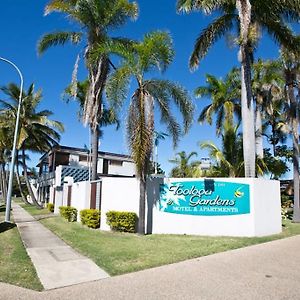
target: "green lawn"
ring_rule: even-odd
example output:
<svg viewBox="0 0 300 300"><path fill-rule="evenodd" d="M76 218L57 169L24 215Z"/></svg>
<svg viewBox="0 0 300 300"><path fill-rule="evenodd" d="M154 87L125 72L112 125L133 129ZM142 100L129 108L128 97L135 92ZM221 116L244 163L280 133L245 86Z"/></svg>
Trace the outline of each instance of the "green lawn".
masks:
<svg viewBox="0 0 300 300"><path fill-rule="evenodd" d="M36 290L42 290L43 288L38 278L35 270L29 258L20 238L18 230L14 225L10 224L4 223L4 216L5 210L4 206L0 206L0 281Z"/></svg>
<svg viewBox="0 0 300 300"><path fill-rule="evenodd" d="M132 234L109 232L103 232L86 228L78 223L69 223L60 217L41 220L43 224L84 255L90 257L94 262L105 270L111 275L116 275L140 270L202 256L265 242L290 236L300 234L300 224L294 224L289 221L284 222L283 232L281 234L262 238L241 238L219 237L184 236L180 235L154 235L140 236Z"/></svg>
<svg viewBox="0 0 300 300"><path fill-rule="evenodd" d="M52 214L47 208L43 208L41 209L37 207L34 205L25 204L20 198L14 198L13 201L20 205L23 208L32 215L34 216L41 215L48 215Z"/></svg>

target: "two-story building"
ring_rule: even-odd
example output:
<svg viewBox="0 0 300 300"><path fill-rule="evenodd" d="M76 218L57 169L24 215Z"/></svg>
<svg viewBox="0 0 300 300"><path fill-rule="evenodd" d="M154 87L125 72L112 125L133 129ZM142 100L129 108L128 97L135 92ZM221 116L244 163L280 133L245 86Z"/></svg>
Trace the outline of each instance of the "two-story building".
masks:
<svg viewBox="0 0 300 300"><path fill-rule="evenodd" d="M90 179L91 169L91 155L88 149L77 148L58 145L53 147L50 151L46 153L41 157L37 166L39 170L38 172L39 176L35 183L36 190L39 201L44 202L48 202L50 196L55 197L55 188L59 189L65 181L66 176L68 178L72 177L73 182L86 181ZM130 156L121 154L99 151L97 169L99 178L108 176L123 177L136 177L135 164Z"/></svg>

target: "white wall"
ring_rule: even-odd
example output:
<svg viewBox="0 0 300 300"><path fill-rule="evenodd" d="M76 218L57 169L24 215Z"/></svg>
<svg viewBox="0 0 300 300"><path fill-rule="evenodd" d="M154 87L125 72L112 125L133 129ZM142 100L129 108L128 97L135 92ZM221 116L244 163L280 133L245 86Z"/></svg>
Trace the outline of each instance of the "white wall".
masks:
<svg viewBox="0 0 300 300"><path fill-rule="evenodd" d="M98 158L97 165L97 172L99 173L103 173L103 159L102 158Z"/></svg>
<svg viewBox="0 0 300 300"><path fill-rule="evenodd" d="M220 182L231 182L249 184L250 206L250 213L235 215L212 216L194 215L189 215L163 212L159 208L159 184L182 181L191 181L204 180L192 178L188 179L170 178L153 178L148 182L147 193L146 216L146 223L147 233L162 234L180 234L218 236L263 236L275 234L281 232L281 216L280 193L279 182L262 179L228 178L215 178L214 180ZM106 223L106 213L111 210L134 212L138 215L139 211L139 181L135 178L124 178L107 177L102 178L101 203L101 222L100 229L105 230L110 230L110 228ZM78 212L83 209L90 207L90 183L86 180L85 182L73 183L71 205L77 208ZM66 205L67 193L67 185L65 183L64 192L56 192L56 198L55 213L60 205Z"/></svg>
<svg viewBox="0 0 300 300"><path fill-rule="evenodd" d="M127 176L131 176L135 175L135 164L131 162L123 161L122 165L117 165L109 164L109 174L120 175Z"/></svg>
<svg viewBox="0 0 300 300"><path fill-rule="evenodd" d="M55 188L52 186L50 186L50 187L49 191L50 189L49 196L49 203L52 203L53 205L54 200L54 196Z"/></svg>
<svg viewBox="0 0 300 300"><path fill-rule="evenodd" d="M55 214L59 214L59 207L62 206L63 206L63 192L61 189L60 191L56 190L55 202L54 211Z"/></svg>
<svg viewBox="0 0 300 300"><path fill-rule="evenodd" d="M90 208L90 182L88 181L83 181L72 184L72 189L71 206L75 207L78 211L77 221L80 222L80 211L87 208Z"/></svg>
<svg viewBox="0 0 300 300"><path fill-rule="evenodd" d="M110 230L110 227L106 223L106 213L111 210L134 212L138 215L139 211L139 181L135 178L102 178L102 186L101 209L101 221L100 230Z"/></svg>
<svg viewBox="0 0 300 300"><path fill-rule="evenodd" d="M158 187L159 183L186 181L197 181L195 178L188 179L168 178L170 179L155 180L150 183L148 191L150 190L154 191L154 195L148 197L148 204L150 208L148 212L149 221L147 228L148 232L164 234L188 234L218 236L262 236L275 234L281 232L281 220L280 193L279 182L261 179L223 178L214 178L218 181L222 181L244 183L250 185L250 213L238 215L214 216L187 215L183 214L168 213L159 210L159 192ZM153 212L151 209L153 202Z"/></svg>
<svg viewBox="0 0 300 300"><path fill-rule="evenodd" d="M69 157L69 165L72 166L78 166L79 164L79 155L70 154Z"/></svg>

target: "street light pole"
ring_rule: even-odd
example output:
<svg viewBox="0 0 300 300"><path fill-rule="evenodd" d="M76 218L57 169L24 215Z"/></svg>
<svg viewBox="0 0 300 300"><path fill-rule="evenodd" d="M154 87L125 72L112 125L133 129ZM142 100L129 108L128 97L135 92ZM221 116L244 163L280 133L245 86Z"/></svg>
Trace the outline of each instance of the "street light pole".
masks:
<svg viewBox="0 0 300 300"><path fill-rule="evenodd" d="M22 99L23 87L23 76L21 72L17 66L12 62L9 60L2 57L0 57L0 60L5 62L9 64L15 68L18 73L20 77L20 91L19 100L16 119L13 144L12 153L12 157L11 159L10 170L8 188L6 201L6 205L5 222L10 222L11 199L12 193L12 189L14 170L16 154L16 150L18 134L19 125L20 111Z"/></svg>

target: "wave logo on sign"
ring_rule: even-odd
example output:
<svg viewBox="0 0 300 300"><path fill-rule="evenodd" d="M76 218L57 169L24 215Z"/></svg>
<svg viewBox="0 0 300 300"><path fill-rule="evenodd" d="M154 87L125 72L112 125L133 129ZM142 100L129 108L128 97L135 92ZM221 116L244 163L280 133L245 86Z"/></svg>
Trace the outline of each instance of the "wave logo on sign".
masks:
<svg viewBox="0 0 300 300"><path fill-rule="evenodd" d="M181 214L202 215L233 215L250 213L249 185L245 184L210 180L201 180L197 181L190 181L174 182L167 184L162 184L160 187L160 196L159 209L164 212Z"/></svg>

